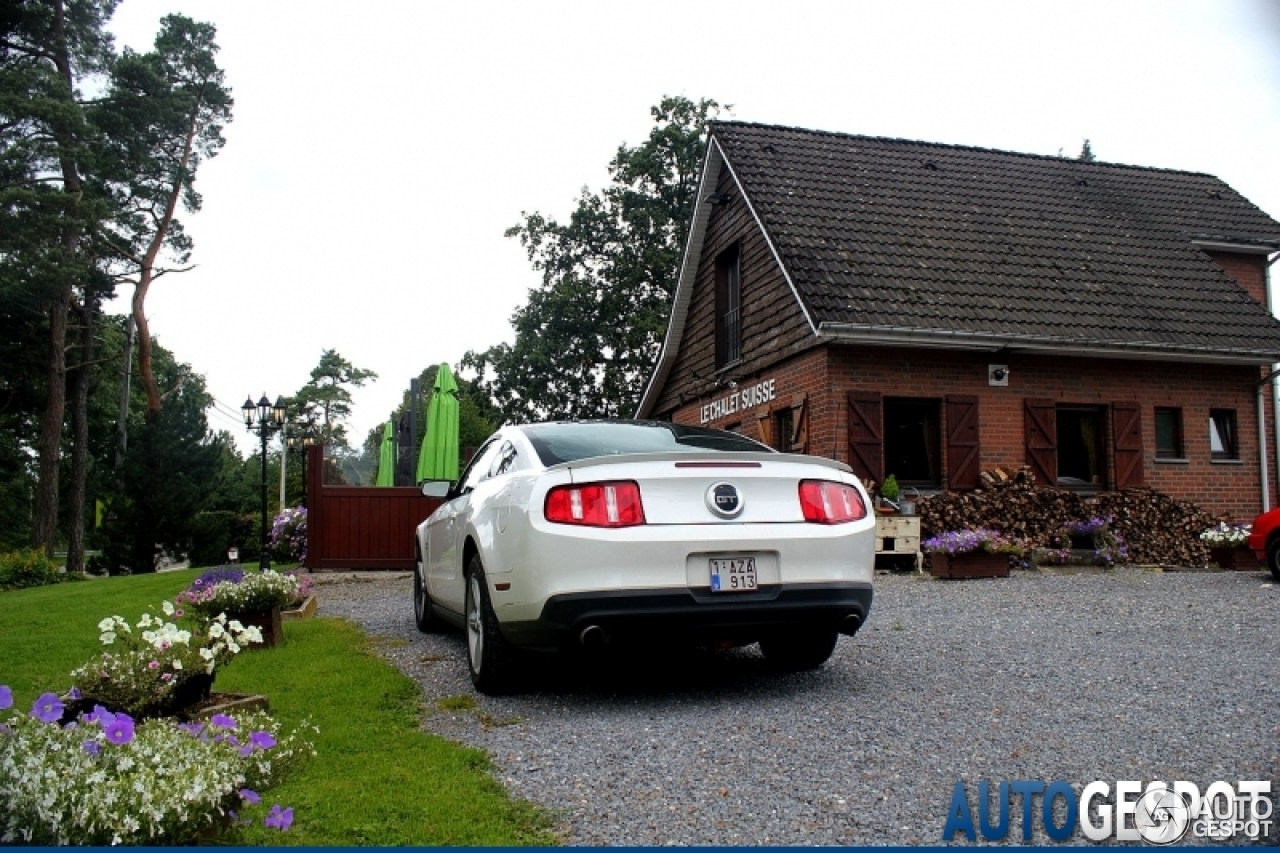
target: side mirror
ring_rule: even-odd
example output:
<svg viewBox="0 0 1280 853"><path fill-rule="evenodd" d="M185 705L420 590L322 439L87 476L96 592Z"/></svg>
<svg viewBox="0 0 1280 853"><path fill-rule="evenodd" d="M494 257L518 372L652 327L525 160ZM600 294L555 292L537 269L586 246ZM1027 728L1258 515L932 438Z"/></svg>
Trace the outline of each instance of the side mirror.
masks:
<svg viewBox="0 0 1280 853"><path fill-rule="evenodd" d="M420 483L420 491L425 497L436 498L443 498L447 496L450 490L451 482L442 480L426 480Z"/></svg>

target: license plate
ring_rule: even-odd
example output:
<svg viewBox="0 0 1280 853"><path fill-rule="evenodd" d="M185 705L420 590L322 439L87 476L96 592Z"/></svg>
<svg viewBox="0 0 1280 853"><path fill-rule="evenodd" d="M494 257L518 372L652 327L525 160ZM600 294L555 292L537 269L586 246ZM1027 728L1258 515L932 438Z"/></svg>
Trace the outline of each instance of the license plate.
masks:
<svg viewBox="0 0 1280 853"><path fill-rule="evenodd" d="M713 558L709 559L711 587L711 592L743 592L756 590L758 585L756 563L754 556L744 558Z"/></svg>

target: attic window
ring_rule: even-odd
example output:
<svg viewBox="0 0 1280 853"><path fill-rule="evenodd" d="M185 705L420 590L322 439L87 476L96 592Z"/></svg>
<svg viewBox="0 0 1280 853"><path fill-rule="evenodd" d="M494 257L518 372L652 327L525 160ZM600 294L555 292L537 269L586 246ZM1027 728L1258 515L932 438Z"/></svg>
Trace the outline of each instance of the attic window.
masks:
<svg viewBox="0 0 1280 853"><path fill-rule="evenodd" d="M741 360L741 292L739 255L739 246L735 244L717 256L715 263L715 362L717 371Z"/></svg>

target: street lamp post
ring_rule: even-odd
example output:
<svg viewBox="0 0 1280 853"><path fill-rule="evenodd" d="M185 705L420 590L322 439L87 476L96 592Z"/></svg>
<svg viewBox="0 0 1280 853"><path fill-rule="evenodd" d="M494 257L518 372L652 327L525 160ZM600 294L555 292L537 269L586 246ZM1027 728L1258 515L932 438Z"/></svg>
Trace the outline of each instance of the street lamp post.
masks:
<svg viewBox="0 0 1280 853"><path fill-rule="evenodd" d="M261 543L260 569L270 569L270 560L268 546L267 505L268 497L267 470L267 444L270 437L284 426L285 406L282 398L278 397L273 407L264 393L256 405L249 397L241 407L247 429L259 435L261 444Z"/></svg>
<svg viewBox="0 0 1280 853"><path fill-rule="evenodd" d="M305 508L307 503L308 448L316 443L316 439L314 435L314 424L310 421L304 424L295 424L300 428L300 432L296 430L286 433L286 442L289 450L298 452L302 458L301 467L302 491L301 506Z"/></svg>

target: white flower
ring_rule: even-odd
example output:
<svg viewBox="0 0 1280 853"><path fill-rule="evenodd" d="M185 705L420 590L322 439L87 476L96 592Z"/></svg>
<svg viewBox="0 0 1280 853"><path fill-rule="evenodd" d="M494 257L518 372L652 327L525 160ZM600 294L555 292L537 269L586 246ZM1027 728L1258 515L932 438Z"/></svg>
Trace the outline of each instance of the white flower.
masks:
<svg viewBox="0 0 1280 853"><path fill-rule="evenodd" d="M108 617L99 622L97 626L100 632L107 632L111 630L115 623L114 618Z"/></svg>
<svg viewBox="0 0 1280 853"><path fill-rule="evenodd" d="M220 622L215 622L210 625L208 633L209 637L216 639L223 637L226 632Z"/></svg>
<svg viewBox="0 0 1280 853"><path fill-rule="evenodd" d="M231 620L227 626L231 631L238 633L242 632L244 630L244 626L237 620Z"/></svg>
<svg viewBox="0 0 1280 853"><path fill-rule="evenodd" d="M175 612L175 607L170 601L164 600L161 605L162 609L166 616L172 616Z"/></svg>
<svg viewBox="0 0 1280 853"><path fill-rule="evenodd" d="M209 661L214 659L215 655L209 648L201 648L198 652L199 656L204 660Z"/></svg>
<svg viewBox="0 0 1280 853"><path fill-rule="evenodd" d="M175 658L172 662L173 669L178 670L182 670L183 666L180 659Z"/></svg>
<svg viewBox="0 0 1280 853"><path fill-rule="evenodd" d="M103 644L108 645L113 644L116 638L116 634L110 630L106 630L100 635L100 639Z"/></svg>
<svg viewBox="0 0 1280 853"><path fill-rule="evenodd" d="M263 643L263 636L259 627L252 625L244 629L238 638L239 642L244 643Z"/></svg>
<svg viewBox="0 0 1280 853"><path fill-rule="evenodd" d="M237 653L242 649L238 644L234 642L230 642L227 647L229 651L233 654Z"/></svg>
<svg viewBox="0 0 1280 853"><path fill-rule="evenodd" d="M143 614L137 623L137 627L142 628L146 628L151 626L153 622L152 617L148 614Z"/></svg>

